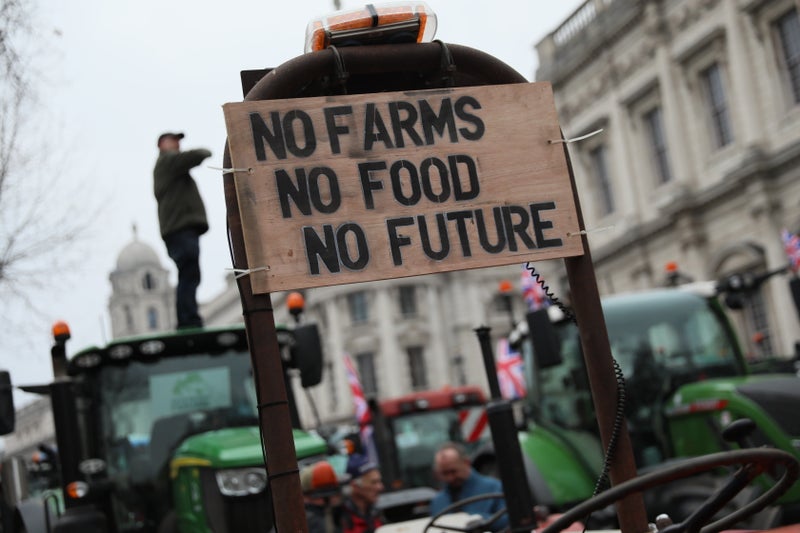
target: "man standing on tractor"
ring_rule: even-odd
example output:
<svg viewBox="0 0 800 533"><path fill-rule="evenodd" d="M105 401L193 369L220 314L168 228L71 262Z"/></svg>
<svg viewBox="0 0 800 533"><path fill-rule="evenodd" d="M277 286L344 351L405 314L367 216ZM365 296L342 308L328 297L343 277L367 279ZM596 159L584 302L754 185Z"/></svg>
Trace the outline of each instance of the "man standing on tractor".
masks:
<svg viewBox="0 0 800 533"><path fill-rule="evenodd" d="M435 515L453 503L471 497L483 494L502 493L503 489L500 480L480 474L472 468L470 460L465 448L457 443L450 442L442 445L435 456L433 468L437 477L444 485L442 489L431 501L431 515ZM499 511L505 508L505 501L501 498L493 498L474 502L463 506L460 510L467 513L480 515L483 519L487 519ZM508 515L504 514L486 526L490 531L498 531L508 526L509 522Z"/></svg>
<svg viewBox="0 0 800 533"><path fill-rule="evenodd" d="M154 168L154 192L158 205L158 215L161 234L167 248L168 254L178 267L178 282L176 290L177 328L202 327L203 323L198 311L196 293L201 277L199 262L199 237L209 229L204 205L196 184L188 171L212 155L210 151L202 148L180 152L180 140L184 137L184 133L163 133L158 139L159 155Z"/></svg>
<svg viewBox="0 0 800 533"><path fill-rule="evenodd" d="M383 523L375 506L380 495L384 488L379 468L377 464L369 460L366 456L359 454L352 454L348 461L347 472L351 479L349 486L349 494L343 503L342 524L342 533L373 533Z"/></svg>

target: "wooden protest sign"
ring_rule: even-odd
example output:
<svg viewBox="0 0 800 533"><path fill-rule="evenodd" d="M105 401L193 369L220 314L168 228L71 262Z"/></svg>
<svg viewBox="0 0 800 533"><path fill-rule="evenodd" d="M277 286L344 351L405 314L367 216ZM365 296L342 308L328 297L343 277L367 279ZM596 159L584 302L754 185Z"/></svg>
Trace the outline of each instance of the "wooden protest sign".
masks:
<svg viewBox="0 0 800 533"><path fill-rule="evenodd" d="M550 143L561 136L550 83L534 83L232 103L223 105L253 292L263 293L576 256L584 253L563 145Z"/></svg>

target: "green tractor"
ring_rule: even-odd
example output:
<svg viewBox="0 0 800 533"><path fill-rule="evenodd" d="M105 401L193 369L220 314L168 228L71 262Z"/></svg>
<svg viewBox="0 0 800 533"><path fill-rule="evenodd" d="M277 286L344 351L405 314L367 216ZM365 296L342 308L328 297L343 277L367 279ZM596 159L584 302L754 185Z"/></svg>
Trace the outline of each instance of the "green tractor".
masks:
<svg viewBox="0 0 800 533"><path fill-rule="evenodd" d="M717 298L715 283L697 283L686 286L610 296L602 302L612 353L619 366L620 382L608 384L607 394L618 397L624 381L624 408L620 403L619 418L625 418L640 474L674 460L765 443L800 457L800 427L794 409L800 399L800 380L795 373L755 374L749 368L730 323ZM557 305L530 314L511 336L524 355L528 392L525 406L529 422L519 434L529 482L536 502L559 512L593 496L603 467L604 456L577 327ZM673 518L682 516L714 490L718 480L711 474L648 492L646 503L649 510L670 509ZM779 506L760 515L765 525L797 519L800 486L795 486L778 501ZM750 419L753 430L749 436L735 435L726 441L724 429L739 419ZM478 470L493 472L496 462L493 450L487 450L474 460ZM742 499L754 498L763 488L756 487Z"/></svg>
<svg viewBox="0 0 800 533"><path fill-rule="evenodd" d="M55 380L52 384L21 388L51 396L55 424L62 491L57 491L65 509L55 513L45 498L25 498L24 494L7 494L15 504L14 512L17 529L31 532L112 531L141 532L232 532L267 531L273 526L272 508L264 463L253 374L244 327L194 329L115 340L103 347L86 348L67 361L64 346L68 331L57 334L53 354ZM315 325L304 325L289 329L279 327L277 332L285 366L300 368L304 387L321 381L321 347ZM294 447L300 465L323 458L329 449L321 437L294 429Z"/></svg>

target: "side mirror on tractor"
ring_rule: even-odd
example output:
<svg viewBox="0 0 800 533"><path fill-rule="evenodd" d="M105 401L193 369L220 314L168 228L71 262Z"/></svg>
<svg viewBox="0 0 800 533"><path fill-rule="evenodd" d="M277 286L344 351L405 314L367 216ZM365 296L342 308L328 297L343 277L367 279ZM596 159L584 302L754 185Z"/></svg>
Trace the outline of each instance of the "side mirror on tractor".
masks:
<svg viewBox="0 0 800 533"><path fill-rule="evenodd" d="M12 433L15 428L15 411L12 386L9 371L0 371L0 435L6 435Z"/></svg>
<svg viewBox="0 0 800 533"><path fill-rule="evenodd" d="M526 314L526 318L528 325L529 335L532 343L534 359L538 368L542 369L560 365L562 362L559 337L554 326L550 320L547 307L539 310L530 312Z"/></svg>
<svg viewBox="0 0 800 533"><path fill-rule="evenodd" d="M302 388L308 388L320 384L322 377L322 367L323 361L321 340L317 326L313 324L300 324L300 318L305 309L305 299L301 292L292 292L287 295L286 305L288 310L295 320L296 325L293 330L294 341L290 349L290 356L291 366L300 371Z"/></svg>
<svg viewBox="0 0 800 533"><path fill-rule="evenodd" d="M302 388L306 388L314 386L320 383L322 378L322 372L323 360L321 339L316 324L305 324L294 327L294 343L291 348L291 358L294 367L300 371Z"/></svg>

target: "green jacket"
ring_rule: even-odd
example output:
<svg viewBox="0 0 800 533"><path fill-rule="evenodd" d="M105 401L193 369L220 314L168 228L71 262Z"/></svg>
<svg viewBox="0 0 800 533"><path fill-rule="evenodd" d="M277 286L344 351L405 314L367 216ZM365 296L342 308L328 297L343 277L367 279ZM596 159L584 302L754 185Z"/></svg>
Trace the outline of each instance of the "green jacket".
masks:
<svg viewBox="0 0 800 533"><path fill-rule="evenodd" d="M157 159L154 170L154 192L158 205L158 216L162 238L176 231L195 227L201 235L208 231L208 224L204 205L196 184L189 171L212 154L204 148L180 152L176 151L162 151Z"/></svg>

